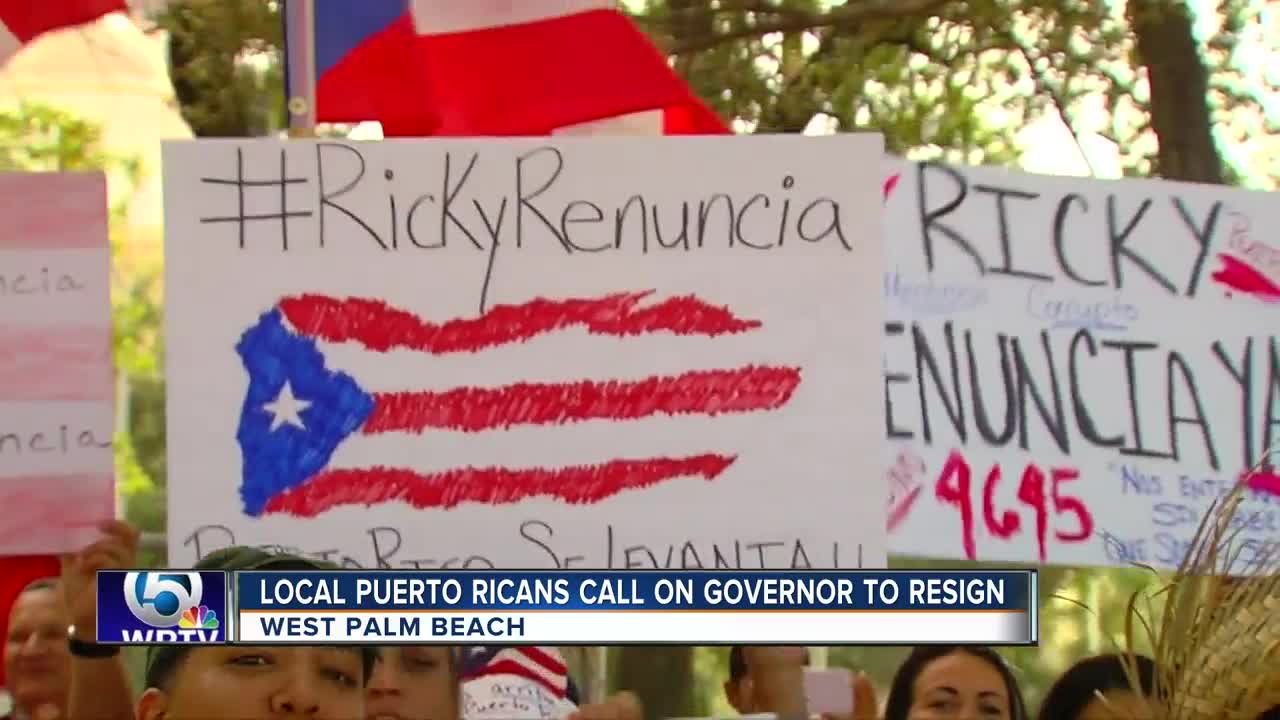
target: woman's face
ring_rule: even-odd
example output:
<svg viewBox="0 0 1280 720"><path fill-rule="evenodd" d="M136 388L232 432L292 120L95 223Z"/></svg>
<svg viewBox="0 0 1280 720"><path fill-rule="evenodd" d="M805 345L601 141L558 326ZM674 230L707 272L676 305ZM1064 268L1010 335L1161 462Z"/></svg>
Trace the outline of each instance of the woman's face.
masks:
<svg viewBox="0 0 1280 720"><path fill-rule="evenodd" d="M1103 693L1105 699L1094 698L1081 711L1074 720L1153 720L1156 716L1153 709L1144 698L1126 690L1114 690Z"/></svg>
<svg viewBox="0 0 1280 720"><path fill-rule="evenodd" d="M363 663L356 648L312 647L237 647L196 647L181 659L168 690L149 689L138 702L137 720L204 720L218 718L229 720L305 718L309 720L350 720L364 717Z"/></svg>
<svg viewBox="0 0 1280 720"><path fill-rule="evenodd" d="M1004 680L998 670L985 660L964 652L956 652L936 659L926 665L915 680L911 705L908 715L909 720L1008 720L1012 717L1011 702Z"/></svg>
<svg viewBox="0 0 1280 720"><path fill-rule="evenodd" d="M457 684L450 660L451 649L446 647L414 646L383 647L367 687L366 720L455 720L459 717Z"/></svg>

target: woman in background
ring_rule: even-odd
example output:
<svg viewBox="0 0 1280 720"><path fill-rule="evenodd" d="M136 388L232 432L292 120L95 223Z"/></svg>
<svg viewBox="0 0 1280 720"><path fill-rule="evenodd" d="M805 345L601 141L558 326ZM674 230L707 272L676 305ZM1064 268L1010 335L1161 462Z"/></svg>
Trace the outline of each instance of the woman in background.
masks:
<svg viewBox="0 0 1280 720"><path fill-rule="evenodd" d="M925 646L916 648L900 666L894 677L885 709L885 720L1027 720L1027 712L1018 683L1006 664L995 652L983 646Z"/></svg>
<svg viewBox="0 0 1280 720"><path fill-rule="evenodd" d="M1157 716L1150 704L1155 690L1155 663L1148 657L1137 655L1124 656L1110 654L1087 658L1076 663L1060 676L1042 700L1038 720L1154 720ZM1142 695L1134 693L1132 679L1142 688Z"/></svg>

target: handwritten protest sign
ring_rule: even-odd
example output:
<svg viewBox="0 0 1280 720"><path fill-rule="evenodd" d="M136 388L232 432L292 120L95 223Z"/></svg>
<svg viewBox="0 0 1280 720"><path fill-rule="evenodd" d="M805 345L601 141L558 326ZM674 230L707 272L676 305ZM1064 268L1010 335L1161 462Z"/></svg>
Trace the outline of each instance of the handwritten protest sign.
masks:
<svg viewBox="0 0 1280 720"><path fill-rule="evenodd" d="M170 560L181 565L230 543L283 545L352 565L392 567L858 567L883 562L882 401L876 346L882 325L879 137L395 141L361 145L320 142L190 142L165 145Z"/></svg>
<svg viewBox="0 0 1280 720"><path fill-rule="evenodd" d="M910 555L1068 564L1177 566L1209 505L1280 440L1280 350L1274 334L1280 315L1280 241L1272 237L1278 217L1275 195L1160 181L1103 181L1041 176L993 169L899 164L888 200L884 387L889 460L891 551ZM1244 571L1265 543L1280 539L1280 497L1258 492L1238 514L1242 550L1236 570Z"/></svg>
<svg viewBox="0 0 1280 720"><path fill-rule="evenodd" d="M102 174L0 174L0 398L0 555L52 553L79 549L96 535L96 524L114 515L113 457L111 447L114 422L106 184Z"/></svg>

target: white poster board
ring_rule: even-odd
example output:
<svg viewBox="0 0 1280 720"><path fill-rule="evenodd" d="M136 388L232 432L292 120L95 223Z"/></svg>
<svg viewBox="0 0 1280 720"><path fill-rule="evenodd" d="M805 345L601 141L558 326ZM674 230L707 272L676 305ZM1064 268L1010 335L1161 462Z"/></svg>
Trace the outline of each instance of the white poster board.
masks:
<svg viewBox="0 0 1280 720"><path fill-rule="evenodd" d="M101 173L4 173L0 175L0 507L0 556L60 553L79 550L99 535L96 525L114 516L114 474L113 457L114 397L106 179Z"/></svg>
<svg viewBox="0 0 1280 720"><path fill-rule="evenodd" d="M1280 241L1273 233L1280 216L1276 195L1152 180L1107 181L1044 176L995 169L895 163L888 208L884 382L889 459L891 552L909 555L1055 564L1177 567L1210 504L1280 439L1280 348L1274 334L1280 320ZM1264 542L1280 540L1280 497L1258 492L1241 509L1241 570Z"/></svg>
<svg viewBox="0 0 1280 720"><path fill-rule="evenodd" d="M859 135L825 138L785 137L338 142L210 141L165 143L170 562L181 567L228 544L278 545L365 567L875 567L884 560L882 399L876 347L882 322L880 137Z"/></svg>

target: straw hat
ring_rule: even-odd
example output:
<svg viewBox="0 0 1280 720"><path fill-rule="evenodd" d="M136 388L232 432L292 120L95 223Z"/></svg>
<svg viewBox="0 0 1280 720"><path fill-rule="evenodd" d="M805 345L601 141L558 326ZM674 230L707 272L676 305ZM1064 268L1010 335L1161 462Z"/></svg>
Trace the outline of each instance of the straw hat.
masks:
<svg viewBox="0 0 1280 720"><path fill-rule="evenodd" d="M1249 523L1236 520L1238 509L1251 491L1241 482L1208 510L1179 569L1161 591L1166 597L1165 609L1156 623L1138 607L1138 594L1130 600L1125 633L1130 652L1137 652L1138 637L1149 638L1157 668L1157 701L1162 709L1158 716L1170 720L1255 720L1265 712L1280 705L1280 537L1262 544L1243 541L1238 534ZM1130 684L1138 691L1137 673L1130 667Z"/></svg>

